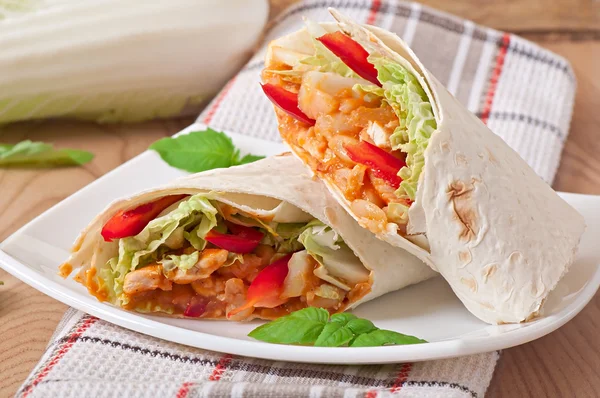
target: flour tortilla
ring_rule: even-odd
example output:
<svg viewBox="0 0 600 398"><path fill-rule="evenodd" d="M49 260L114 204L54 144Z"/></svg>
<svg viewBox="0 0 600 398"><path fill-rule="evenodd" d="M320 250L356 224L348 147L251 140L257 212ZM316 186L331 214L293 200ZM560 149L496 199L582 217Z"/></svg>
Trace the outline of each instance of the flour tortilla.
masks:
<svg viewBox="0 0 600 398"><path fill-rule="evenodd" d="M119 200L111 204L84 229L75 243L73 254L67 262L76 268L81 267L75 279L84 280L86 271L97 263L101 265L116 254L116 242L105 242L100 235L101 227L118 211L132 208L166 195L213 192L217 200L252 214L272 217L276 222L292 222L309 221L315 218L335 229L371 273L370 278L372 282L371 291L356 302L351 303L349 309L384 294L427 279L436 274L419 259L378 239L370 232L362 228L352 219L329 193L321 182L312 178L300 162L288 153L241 166L208 171L178 179L163 187L139 193L133 197Z"/></svg>
<svg viewBox="0 0 600 398"><path fill-rule="evenodd" d="M458 102L422 64L406 43L394 34L372 26L358 25L336 11L329 9L338 22L321 24L327 31L342 30L363 45L368 51L395 61L409 70L418 80L429 98L438 128L432 135L425 153L425 165L419 180L415 203L410 207L407 239L400 235L395 224L390 223L384 231L376 231L379 238L397 247L404 248L441 273L468 310L483 321L494 324L523 322L538 316L544 301L574 260L580 238L585 228L583 217L558 196L527 164L521 157L474 115ZM295 51L305 52L308 32L304 29L272 42L265 61L268 66L275 55L273 50L291 44ZM325 180L326 185L341 204L360 224L366 224L352 212L350 204L332 182Z"/></svg>

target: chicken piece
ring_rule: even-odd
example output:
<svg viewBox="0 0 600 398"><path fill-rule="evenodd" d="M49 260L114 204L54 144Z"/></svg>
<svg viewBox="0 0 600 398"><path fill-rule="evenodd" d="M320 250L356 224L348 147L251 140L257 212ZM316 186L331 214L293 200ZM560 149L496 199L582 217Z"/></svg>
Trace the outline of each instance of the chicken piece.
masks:
<svg viewBox="0 0 600 398"><path fill-rule="evenodd" d="M251 315L254 310L253 306L231 316L230 317L230 312L244 305L246 301L247 288L242 280L237 278L231 278L225 284L224 300L227 304L226 311L228 319L236 321L244 320Z"/></svg>
<svg viewBox="0 0 600 398"><path fill-rule="evenodd" d="M172 290L172 283L163 274L163 270L161 265L157 264L148 266L132 271L125 276L124 281L123 292L128 295L132 295L148 291L159 289L167 291Z"/></svg>
<svg viewBox="0 0 600 398"><path fill-rule="evenodd" d="M191 268L187 270L183 270L179 269L169 272L167 276L169 280L177 284L189 284L195 281L209 277L213 272L225 264L228 257L228 251L223 249L206 249L201 252L199 261Z"/></svg>

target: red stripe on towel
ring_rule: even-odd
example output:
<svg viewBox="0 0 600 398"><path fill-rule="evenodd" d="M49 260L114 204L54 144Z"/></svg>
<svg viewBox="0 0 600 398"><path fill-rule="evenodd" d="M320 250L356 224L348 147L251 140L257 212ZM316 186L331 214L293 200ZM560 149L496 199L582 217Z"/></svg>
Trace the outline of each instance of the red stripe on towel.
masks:
<svg viewBox="0 0 600 398"><path fill-rule="evenodd" d="M226 370L233 357L229 354L225 354L221 359L217 365L214 369L210 377L209 378L210 381L219 381L222 376L222 375Z"/></svg>
<svg viewBox="0 0 600 398"><path fill-rule="evenodd" d="M236 78L235 76L227 83L212 105L211 106L202 122L207 125L211 122L218 109L231 88Z"/></svg>
<svg viewBox="0 0 600 398"><path fill-rule="evenodd" d="M27 388L23 393L23 397L27 397L36 385L37 386L46 377L53 368L64 356L71 348L80 336L93 324L99 319L95 317L89 316L69 337L67 341L47 364L32 383Z"/></svg>
<svg viewBox="0 0 600 398"><path fill-rule="evenodd" d="M412 363L403 363L400 368L397 376L392 387L390 388L390 392L393 393L399 392L402 388L405 382L407 381L413 365Z"/></svg>
<svg viewBox="0 0 600 398"><path fill-rule="evenodd" d="M503 67L505 58L510 42L510 36L507 32L502 37L502 42L496 60L495 66L491 77L489 87L485 99L483 110L481 116L482 121L487 124L491 110L499 79L502 72Z"/></svg>
<svg viewBox="0 0 600 398"><path fill-rule="evenodd" d="M184 382L178 391L176 395L176 398L186 398L189 392L191 386L195 384L192 382Z"/></svg>
<svg viewBox="0 0 600 398"><path fill-rule="evenodd" d="M372 0L372 2L368 17L367 16L366 24L372 25L375 23L377 15L381 6L381 0Z"/></svg>

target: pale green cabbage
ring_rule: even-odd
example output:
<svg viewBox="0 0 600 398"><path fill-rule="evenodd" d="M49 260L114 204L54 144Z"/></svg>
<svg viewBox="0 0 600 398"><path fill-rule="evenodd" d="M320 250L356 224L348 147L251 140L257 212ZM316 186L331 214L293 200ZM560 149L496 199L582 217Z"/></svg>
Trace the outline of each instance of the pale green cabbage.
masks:
<svg viewBox="0 0 600 398"><path fill-rule="evenodd" d="M359 259L345 243L336 231L317 220L314 220L309 223L301 234L298 239L307 251L325 270L328 276L328 281L340 287L347 288L346 282L352 285L368 280L369 273Z"/></svg>
<svg viewBox="0 0 600 398"><path fill-rule="evenodd" d="M403 180L396 194L402 199L408 198L414 201L418 180L424 166L424 153L431 135L437 127L431 104L425 92L415 77L404 67L396 63L380 57L370 57L369 61L373 63L378 72L378 80L382 83L385 97L388 103L394 110L400 120L400 125L394 132L390 138L393 149L399 149L407 154L406 166L401 169L399 175Z"/></svg>
<svg viewBox="0 0 600 398"><path fill-rule="evenodd" d="M196 224L205 226L202 230L195 228L188 234L192 239L189 243L204 247L203 238L208 231L217 225L217 210L211 203L206 194L197 194L179 203L176 209L163 216L153 220L136 236L120 239L118 256L109 260L106 266L101 269L99 274L106 286L111 299L125 300L122 296L124 279L126 274L138 268L162 258L164 252L174 247L167 246L172 235ZM173 257L169 266L173 269L183 264L183 270L191 268L195 263L190 264L192 258L179 256L176 261Z"/></svg>

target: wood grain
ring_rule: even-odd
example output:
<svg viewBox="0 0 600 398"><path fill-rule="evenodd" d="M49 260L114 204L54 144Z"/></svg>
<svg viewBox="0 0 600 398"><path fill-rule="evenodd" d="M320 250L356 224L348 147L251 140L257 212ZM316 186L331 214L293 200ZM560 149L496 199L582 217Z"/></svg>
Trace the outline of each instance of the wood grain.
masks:
<svg viewBox="0 0 600 398"><path fill-rule="evenodd" d="M578 91L572 125L554 187L565 191L600 194L600 142L597 131L600 127L600 81L597 76L600 70L600 1L586 0L454 0L428 0L423 3L495 28L519 33L566 57L574 67L578 81ZM67 121L51 121L17 124L0 129L0 142L16 142L25 138L52 142L60 146L87 149L96 153L96 158L83 168L47 170L16 170L0 171L0 241L21 226L56 203L147 148L156 139L175 133L192 122L192 117L168 121L158 121L139 124L107 126ZM598 294L577 317L559 330L532 343L503 351L488 393L488 397L600 396L600 315L600 298ZM0 397L12 396L40 357L66 306L36 291L0 270L0 279L6 283L0 289ZM271 18L296 0L271 0Z"/></svg>
<svg viewBox="0 0 600 398"><path fill-rule="evenodd" d="M58 146L89 150L96 154L95 160L83 167L46 170L0 170L0 241L36 216L117 166L144 151L151 143L160 138L172 135L193 122L193 117L168 121L157 121L126 126L103 126L94 124L68 121L53 121L17 124L1 128L0 135L2 142L14 143L23 139L42 140L54 143ZM40 358L67 306L33 289L0 269L0 279L5 283L0 289L0 397L12 396Z"/></svg>

